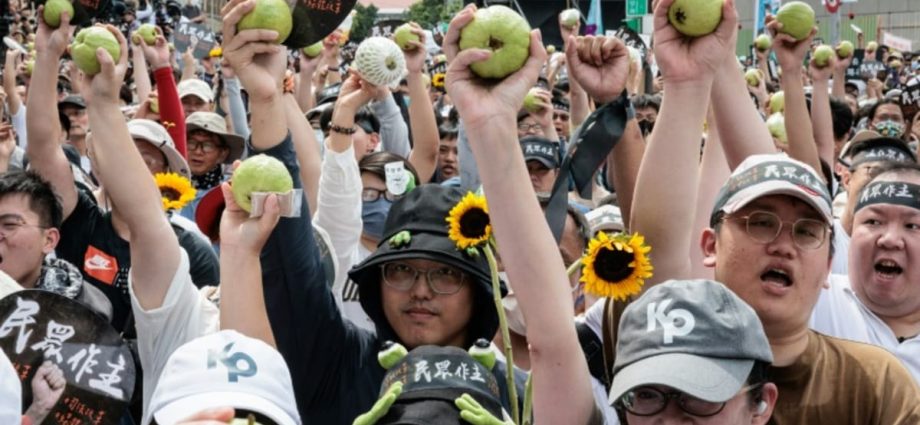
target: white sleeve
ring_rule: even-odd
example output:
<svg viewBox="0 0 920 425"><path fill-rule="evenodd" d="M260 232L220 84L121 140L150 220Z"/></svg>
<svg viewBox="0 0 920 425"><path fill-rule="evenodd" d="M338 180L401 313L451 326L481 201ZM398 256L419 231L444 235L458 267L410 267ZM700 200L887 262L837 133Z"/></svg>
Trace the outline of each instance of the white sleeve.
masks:
<svg viewBox="0 0 920 425"><path fill-rule="evenodd" d="M341 270L347 271L355 264L363 226L361 211L362 207L361 194L363 187L357 161L352 146L340 154L326 147L322 164L316 210L312 223L327 232ZM336 281L345 281L338 278L338 272Z"/></svg>
<svg viewBox="0 0 920 425"><path fill-rule="evenodd" d="M859 342L870 343L868 327L860 310L857 299L851 288L848 277L843 275L829 275L828 280L829 287L822 289L812 314L809 325L813 330L830 336Z"/></svg>
<svg viewBox="0 0 920 425"><path fill-rule="evenodd" d="M10 117L11 124L16 132L18 141L18 146L25 150L27 146L27 133L26 116L27 112L25 102L23 101L17 113Z"/></svg>
<svg viewBox="0 0 920 425"><path fill-rule="evenodd" d="M603 340L603 326L604 312L607 298L600 298L584 312L584 320L587 325L602 342Z"/></svg>
<svg viewBox="0 0 920 425"><path fill-rule="evenodd" d="M147 411L150 400L169 357L178 347L200 336L217 331L219 327L219 309L198 292L192 281L189 271L189 262L187 253L182 249L179 266L160 307L145 311L138 302L129 273L129 292L136 323L137 335L137 350L143 372L143 396L144 424L148 424L151 413Z"/></svg>

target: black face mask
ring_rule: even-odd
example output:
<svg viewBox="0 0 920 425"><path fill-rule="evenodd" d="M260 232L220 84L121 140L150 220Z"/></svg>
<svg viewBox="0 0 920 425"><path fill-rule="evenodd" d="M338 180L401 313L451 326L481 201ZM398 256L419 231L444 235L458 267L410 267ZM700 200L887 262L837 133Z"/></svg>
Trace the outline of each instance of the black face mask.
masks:
<svg viewBox="0 0 920 425"><path fill-rule="evenodd" d="M641 120L638 123L641 132L643 136L644 137L648 137L652 131L655 123L653 121Z"/></svg>

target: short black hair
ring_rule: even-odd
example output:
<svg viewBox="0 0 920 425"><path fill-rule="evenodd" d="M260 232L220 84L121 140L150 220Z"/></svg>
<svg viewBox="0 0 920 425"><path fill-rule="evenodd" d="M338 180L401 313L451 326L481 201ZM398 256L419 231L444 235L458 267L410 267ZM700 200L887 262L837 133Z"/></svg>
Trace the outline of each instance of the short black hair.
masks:
<svg viewBox="0 0 920 425"><path fill-rule="evenodd" d="M832 117L834 138L838 140L843 139L848 135L853 124L854 118L853 113L848 104L844 101L840 99L832 97L830 100L830 105Z"/></svg>
<svg viewBox="0 0 920 425"><path fill-rule="evenodd" d="M459 135L459 131L458 127L454 126L449 123L446 123L439 126L439 140L450 140L457 139Z"/></svg>
<svg viewBox="0 0 920 425"><path fill-rule="evenodd" d="M633 97L631 101L634 108L643 108L650 107L656 110L656 111L660 111L661 102L661 98L656 95L642 94Z"/></svg>
<svg viewBox="0 0 920 425"><path fill-rule="evenodd" d="M874 176L869 180L863 188L863 190L873 181L886 174L892 174L899 175L912 174L920 176L920 164L915 163L892 161L886 161L879 165L878 169Z"/></svg>
<svg viewBox="0 0 920 425"><path fill-rule="evenodd" d="M365 156L358 162L360 172L370 172L386 182L385 164L401 161L404 163L405 169L411 172L415 180L416 186L421 184L418 173L409 161L402 156L385 151L380 151Z"/></svg>
<svg viewBox="0 0 920 425"><path fill-rule="evenodd" d="M14 171L0 175L0 199L10 196L21 195L28 197L30 209L38 215L42 226L54 228L60 228L63 220L63 211L60 199L55 193L51 185L38 174L32 171Z"/></svg>
<svg viewBox="0 0 920 425"><path fill-rule="evenodd" d="M869 108L867 115L869 121L873 120L879 108L884 105L893 105L898 107L898 110L902 110L898 100L884 98L879 100ZM903 116L903 110L902 113Z"/></svg>

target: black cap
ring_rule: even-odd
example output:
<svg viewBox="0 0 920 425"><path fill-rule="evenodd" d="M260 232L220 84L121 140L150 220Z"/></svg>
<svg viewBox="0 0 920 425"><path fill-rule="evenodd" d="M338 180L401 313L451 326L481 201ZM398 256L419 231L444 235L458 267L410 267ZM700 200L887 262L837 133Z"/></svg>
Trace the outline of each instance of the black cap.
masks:
<svg viewBox="0 0 920 425"><path fill-rule="evenodd" d="M58 108L61 109L65 106L70 105L76 106L82 109L86 109L86 104L82 96L78 95L69 95L62 100L58 104Z"/></svg>
<svg viewBox="0 0 920 425"><path fill-rule="evenodd" d="M538 161L550 169L554 169L559 167L559 147L558 143L549 140L541 137L531 136L521 138L520 143L524 156L525 161L529 161L533 160Z"/></svg>

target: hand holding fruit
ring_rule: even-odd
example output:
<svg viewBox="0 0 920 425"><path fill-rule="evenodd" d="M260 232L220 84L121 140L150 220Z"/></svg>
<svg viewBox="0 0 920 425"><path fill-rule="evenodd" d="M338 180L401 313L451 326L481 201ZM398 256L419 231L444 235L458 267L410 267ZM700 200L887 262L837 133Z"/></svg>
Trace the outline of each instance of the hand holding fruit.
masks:
<svg viewBox="0 0 920 425"><path fill-rule="evenodd" d="M735 0L726 0L722 6L722 19L713 33L693 38L689 38L680 32L669 21L669 9L675 0L660 0L654 11L654 21L655 57L666 83L697 82L701 79L711 80L718 69L730 58L735 61L734 57L737 35L737 12L734 4Z"/></svg>
<svg viewBox="0 0 920 425"><path fill-rule="evenodd" d="M474 18L477 8L471 3L453 18L443 41L443 47L449 62L446 78L446 89L458 111L468 125L473 126L497 117L515 116L520 107L527 92L535 84L546 57L546 52L541 40L539 30L530 31L530 47L529 54L522 67L498 82L493 81L486 83L472 71L471 65L476 62L482 62L493 56L491 50L472 48L461 51L459 44L462 29L468 25Z"/></svg>
<svg viewBox="0 0 920 425"><path fill-rule="evenodd" d="M302 51L299 58L300 70L301 75L312 76L315 71L322 61L322 47L320 43L320 52L315 55L311 56Z"/></svg>
<svg viewBox="0 0 920 425"><path fill-rule="evenodd" d="M278 32L272 30L258 29L250 29L237 32L237 23L250 11L255 7L256 0L232 0L223 7L221 11L223 22L223 56L234 69L242 85L254 100L267 99L279 94L287 63L286 49L276 43Z"/></svg>
<svg viewBox="0 0 920 425"><path fill-rule="evenodd" d="M168 43L164 37L159 27L155 27L154 31L153 41L148 43L148 38L144 37L143 42L139 46L143 51L145 58L150 66L151 70L156 70L161 68L170 67L170 53Z"/></svg>
<svg viewBox="0 0 920 425"><path fill-rule="evenodd" d="M427 53L425 47L426 38L425 34L417 24L413 23L409 23L401 26L403 33L397 31L393 38L403 51L406 62L406 68L409 73L421 73L423 70ZM406 31L410 35L404 35Z"/></svg>
<svg viewBox="0 0 920 425"><path fill-rule="evenodd" d="M566 46L566 55L571 78L578 82L588 95L600 103L607 103L617 98L625 88L629 72L630 59L628 50L622 41L614 37L600 37L591 36L577 37L571 36Z"/></svg>
<svg viewBox="0 0 920 425"><path fill-rule="evenodd" d="M83 86L88 88L83 96L90 107L94 102L118 103L119 95L127 68L128 49L126 40L122 33L115 27L111 25L96 25L96 26L83 29L81 33L92 30L91 34L85 36L83 45L76 44L71 50L77 65L83 72ZM100 46L95 47L90 43L89 36L103 35L105 30L116 39L118 48L117 50L109 46L104 47ZM97 73L86 69L86 62L81 66L80 56L88 56L91 52L94 56L86 58L84 62L96 61L90 65L96 64L99 68ZM80 39L79 34L74 43L79 43ZM90 53L83 53L84 49Z"/></svg>
<svg viewBox="0 0 920 425"><path fill-rule="evenodd" d="M523 107L537 122L542 128L546 129L553 128L553 117L552 96L549 91L539 88L532 88L525 97Z"/></svg>
<svg viewBox="0 0 920 425"><path fill-rule="evenodd" d="M559 23L560 33L562 37L564 44L563 48L566 50L568 49L569 40L569 36L578 36L580 29L580 20L577 19L573 25L570 26L566 24L572 21L565 22L563 18L562 13L560 13L559 18Z"/></svg>
<svg viewBox="0 0 920 425"><path fill-rule="evenodd" d="M766 21L767 28L773 35L774 41L773 48L784 75L791 73L795 75L799 75L803 61L810 48L812 40L817 31L815 27L803 38L798 40L792 36L779 30L784 27L775 17L767 16Z"/></svg>
<svg viewBox="0 0 920 425"><path fill-rule="evenodd" d="M833 49L826 45L822 45L815 50L809 63L809 72L813 80L818 81L828 81L832 76L837 66L837 56Z"/></svg>
<svg viewBox="0 0 920 425"><path fill-rule="evenodd" d="M348 77L342 84L334 109L335 115L341 115L338 113L341 109L343 117L351 115L349 121L353 118L356 111L369 102L376 96L376 88L364 80L355 72L351 71ZM333 116L334 121L338 123L335 119L340 117Z"/></svg>
<svg viewBox="0 0 920 425"><path fill-rule="evenodd" d="M251 218L249 213L235 199L248 199L248 193L243 193L242 189L253 189L253 188L244 188L244 185L261 184L261 182L247 182L237 174L242 165L241 161L235 161L233 165L234 172L233 181L234 188L227 182L220 184L226 205L220 221L220 243L222 251L233 248L237 248L258 255L280 218L280 206L277 194L271 194L264 199L263 213L260 217ZM281 170L287 177L287 181L291 179L285 167L281 164ZM252 180L263 176L248 175L246 180ZM253 191L265 190L260 187L254 187ZM246 160L259 159L257 155Z"/></svg>
<svg viewBox="0 0 920 425"><path fill-rule="evenodd" d="M39 19L35 42L36 55L49 55L53 58L55 62L65 53L70 42L70 38L73 32L73 28L70 24L70 20L73 16L65 11L59 15L59 27L53 28L46 23L44 19ZM39 14L44 14L44 6L39 6Z"/></svg>

